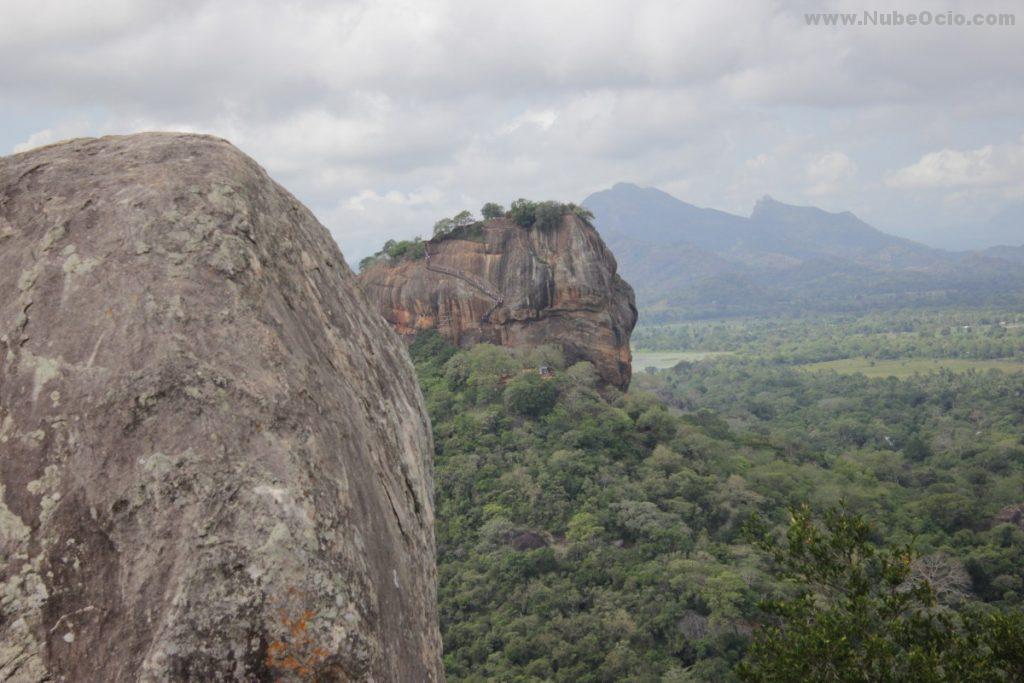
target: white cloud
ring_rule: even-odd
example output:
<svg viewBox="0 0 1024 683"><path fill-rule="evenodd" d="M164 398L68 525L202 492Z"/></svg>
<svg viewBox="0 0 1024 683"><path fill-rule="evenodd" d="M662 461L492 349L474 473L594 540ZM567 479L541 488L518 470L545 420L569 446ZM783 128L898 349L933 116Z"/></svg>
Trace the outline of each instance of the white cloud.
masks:
<svg viewBox="0 0 1024 683"><path fill-rule="evenodd" d="M809 196L821 196L833 194L855 175L857 169L856 165L846 154L836 151L823 154L809 162L806 169L806 179L810 184L806 191Z"/></svg>
<svg viewBox="0 0 1024 683"><path fill-rule="evenodd" d="M575 200L622 179L678 190L694 203L744 211L763 193L793 200L818 197L838 208L873 206L898 218L910 210L898 193L903 176L883 184L893 158L914 159L936 149L971 149L979 131L1015 123L1024 104L1024 45L1018 30L828 29L804 26L805 1L759 0L738 4L691 0L523 0L513 3L496 0L290 0L99 0L89 4L42 0L33 4L5 2L0 30L0 63L18 65L0 72L0 146L20 149L72 136L156 129L186 129L222 135L253 156L318 214L353 259L374 250L385 237L425 233L439 216L521 196ZM949 0L951 11L1014 11L1009 3ZM996 144L993 163L1005 167Z"/></svg>
<svg viewBox="0 0 1024 683"><path fill-rule="evenodd" d="M532 109L528 109L509 123L501 127L500 132L503 134L509 134L513 133L521 128L525 125L533 125L543 131L550 129L554 124L558 117L558 113L552 109L544 109L540 110Z"/></svg>
<svg viewBox="0 0 1024 683"><path fill-rule="evenodd" d="M745 168L750 171L759 171L771 165L772 159L769 155L762 153L756 156L746 160L744 163Z"/></svg>
<svg viewBox="0 0 1024 683"><path fill-rule="evenodd" d="M392 191L382 195L372 190L364 190L344 201L343 207L350 210L364 212L375 209L382 203L399 206L435 206L441 199L442 193L435 188L424 188L418 191L410 193L404 193Z"/></svg>
<svg viewBox="0 0 1024 683"><path fill-rule="evenodd" d="M36 132L32 134L24 141L14 145L12 150L15 154L22 152L78 136L89 130L88 125L79 125L72 123L66 123L53 128L47 128Z"/></svg>
<svg viewBox="0 0 1024 683"><path fill-rule="evenodd" d="M1024 136L1017 142L1001 145L990 144L976 149L962 150L946 149L926 154L917 162L888 174L885 180L887 186L900 189L913 189L991 188L1007 186L1024 187Z"/></svg>

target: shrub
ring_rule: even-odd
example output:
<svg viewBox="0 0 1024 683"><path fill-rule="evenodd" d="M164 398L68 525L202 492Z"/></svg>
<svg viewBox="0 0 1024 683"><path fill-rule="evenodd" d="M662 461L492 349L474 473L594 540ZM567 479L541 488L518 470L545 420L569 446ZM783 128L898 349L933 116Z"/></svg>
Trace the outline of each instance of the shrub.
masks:
<svg viewBox="0 0 1024 683"><path fill-rule="evenodd" d="M485 220L500 218L505 215L505 209L499 204L492 202L488 202L482 207L481 212L482 215Z"/></svg>
<svg viewBox="0 0 1024 683"><path fill-rule="evenodd" d="M563 204L552 201L545 201L535 205L534 214L534 226L542 230L551 230L557 228L561 221L562 216L566 213L566 208Z"/></svg>
<svg viewBox="0 0 1024 683"><path fill-rule="evenodd" d="M523 198L521 198L512 202L509 212L509 217L516 223L523 227L530 227L536 221L536 215L537 203Z"/></svg>
<svg viewBox="0 0 1024 683"><path fill-rule="evenodd" d="M433 237L436 239L442 239L450 234L454 230L455 226L453 219L449 218L443 218L435 223L433 230Z"/></svg>

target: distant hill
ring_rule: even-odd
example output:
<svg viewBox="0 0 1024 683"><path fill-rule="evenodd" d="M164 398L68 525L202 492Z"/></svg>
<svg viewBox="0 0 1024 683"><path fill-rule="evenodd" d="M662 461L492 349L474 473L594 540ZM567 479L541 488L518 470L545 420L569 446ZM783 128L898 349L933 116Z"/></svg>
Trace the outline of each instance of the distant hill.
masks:
<svg viewBox="0 0 1024 683"><path fill-rule="evenodd" d="M1024 264L1024 246L998 246L987 249L983 253L985 256L1006 261L1013 263Z"/></svg>
<svg viewBox="0 0 1024 683"><path fill-rule="evenodd" d="M1010 245L1017 246L1024 245L1024 201L1003 208L981 227L977 231L982 244Z"/></svg>
<svg viewBox="0 0 1024 683"><path fill-rule="evenodd" d="M658 189L623 183L591 195L582 203L595 214L595 223L618 259L622 275L635 287L639 306L649 321L780 312L852 310L894 306L999 303L1004 305L1024 298L1024 272L1019 261L1002 254L952 253L879 231L849 212L833 213L814 207L788 205L768 197L759 200L749 218L686 203Z"/></svg>
<svg viewBox="0 0 1024 683"><path fill-rule="evenodd" d="M1007 245L1016 247L1024 244L1024 201L1004 206L987 220L977 219L934 233L933 239L936 240L936 245L951 249L976 250L998 249Z"/></svg>

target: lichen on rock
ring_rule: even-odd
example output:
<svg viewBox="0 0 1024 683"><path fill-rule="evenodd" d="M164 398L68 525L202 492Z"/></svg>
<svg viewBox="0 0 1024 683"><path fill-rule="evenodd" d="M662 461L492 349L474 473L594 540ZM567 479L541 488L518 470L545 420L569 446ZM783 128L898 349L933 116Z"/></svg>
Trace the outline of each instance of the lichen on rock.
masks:
<svg viewBox="0 0 1024 683"><path fill-rule="evenodd" d="M0 681L322 680L430 681L443 679L436 619L430 431L411 364L400 341L367 303L328 232L260 167L224 140L195 135L147 134L72 141L0 159Z"/></svg>

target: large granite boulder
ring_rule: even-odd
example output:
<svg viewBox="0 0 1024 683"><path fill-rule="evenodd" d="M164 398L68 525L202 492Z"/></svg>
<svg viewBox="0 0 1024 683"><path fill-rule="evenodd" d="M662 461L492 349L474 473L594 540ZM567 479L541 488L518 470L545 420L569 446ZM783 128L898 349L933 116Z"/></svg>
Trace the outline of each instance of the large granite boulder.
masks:
<svg viewBox="0 0 1024 683"><path fill-rule="evenodd" d="M443 678L436 618L430 433L415 375L401 343L358 290L337 246L311 213L228 142L201 135L147 134L68 142L0 159L0 681L319 680L431 681Z"/></svg>

